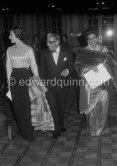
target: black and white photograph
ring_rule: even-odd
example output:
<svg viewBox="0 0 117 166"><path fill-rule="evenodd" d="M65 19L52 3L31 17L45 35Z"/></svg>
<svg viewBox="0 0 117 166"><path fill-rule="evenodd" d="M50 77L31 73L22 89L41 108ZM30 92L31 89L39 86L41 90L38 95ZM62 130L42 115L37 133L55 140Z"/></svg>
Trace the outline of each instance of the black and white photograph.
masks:
<svg viewBox="0 0 117 166"><path fill-rule="evenodd" d="M98 0L88 1L84 0L80 1L56 1L52 0L34 1L11 1L1 0L0 3L0 166L117 166L117 3L113 0Z"/></svg>

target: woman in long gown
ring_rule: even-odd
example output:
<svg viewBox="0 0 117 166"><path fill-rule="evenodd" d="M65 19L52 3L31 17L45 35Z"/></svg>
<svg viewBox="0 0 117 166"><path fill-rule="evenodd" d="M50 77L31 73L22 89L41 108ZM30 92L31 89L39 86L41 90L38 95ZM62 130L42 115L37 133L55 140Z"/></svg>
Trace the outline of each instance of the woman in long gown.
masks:
<svg viewBox="0 0 117 166"><path fill-rule="evenodd" d="M40 80L37 66L35 59L34 52L32 48L24 43L24 33L22 27L17 25L12 27L9 38L14 45L8 48L7 50L6 67L8 83L9 89L11 93L14 110L17 126L18 129L21 135L25 140L29 141L33 141L34 137L34 129L43 130L53 130L54 126L53 125L53 120L50 111L48 103L45 97L45 93L47 89L43 85L38 82L42 80ZM32 79L33 81L37 80L39 81L34 84L31 83Z"/></svg>
<svg viewBox="0 0 117 166"><path fill-rule="evenodd" d="M90 31L87 33L87 37L88 45L84 49L91 50L93 51L86 54L88 61L84 63L86 64L83 66L82 66L80 71L81 73L81 78L84 80L83 85L80 86L80 108L80 113L86 115L86 123L87 129L90 135L93 136L99 136L103 134L105 134L109 132L108 119L108 93L107 86L99 86L98 88L94 89L91 88L88 83L84 78L84 74L90 70L94 70L96 73L97 67L96 69L96 65L90 65L91 61L90 55L91 55L94 50L94 56L96 55L98 60L98 53L97 56L95 51L102 52L108 52L108 49L104 46L98 44L98 38L95 33L96 32ZM76 65L79 60L79 59L77 57ZM88 58L89 55L89 60Z"/></svg>

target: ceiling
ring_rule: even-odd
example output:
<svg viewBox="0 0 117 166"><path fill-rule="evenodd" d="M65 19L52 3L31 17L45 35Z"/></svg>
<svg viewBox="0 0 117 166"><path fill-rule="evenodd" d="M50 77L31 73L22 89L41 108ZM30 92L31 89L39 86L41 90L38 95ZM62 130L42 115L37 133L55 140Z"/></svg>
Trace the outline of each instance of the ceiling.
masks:
<svg viewBox="0 0 117 166"><path fill-rule="evenodd" d="M24 3L24 1L22 0L17 1L13 1L11 0L10 2L6 0L0 0L0 10L8 8L10 10L8 11L19 12L44 12L42 13L48 12L52 13L56 12L61 13L81 13L93 11L93 12L100 11L112 11L117 12L117 2L116 2L113 0L92 0L94 1L86 0L80 0L74 1L76 0L68 1L68 0L66 1L64 0L64 3L60 1L56 2L53 0L47 0L37 1L33 0L33 4L32 1L28 1ZM103 3L105 4L102 4Z"/></svg>

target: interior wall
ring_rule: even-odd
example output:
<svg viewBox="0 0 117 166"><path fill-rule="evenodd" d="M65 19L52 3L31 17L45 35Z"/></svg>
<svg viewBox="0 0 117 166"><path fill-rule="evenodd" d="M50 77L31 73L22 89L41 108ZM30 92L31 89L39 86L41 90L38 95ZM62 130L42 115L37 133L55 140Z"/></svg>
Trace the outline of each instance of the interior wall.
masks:
<svg viewBox="0 0 117 166"><path fill-rule="evenodd" d="M88 25L88 21L87 16L86 14L62 14L62 30L62 34L68 34L69 39L70 43L74 50L76 50L79 44L77 39L77 35L70 35L73 34L82 33L86 28L87 30ZM26 32L27 38L27 44L29 44L30 46L32 39L32 35L34 34L38 34L42 35L44 34L43 15L35 14L17 14L19 15L14 15L14 22L15 24L19 24L23 25L24 31ZM50 26L49 24L48 26Z"/></svg>
<svg viewBox="0 0 117 166"><path fill-rule="evenodd" d="M117 14L115 14L114 17L114 56L116 59L117 61Z"/></svg>
<svg viewBox="0 0 117 166"><path fill-rule="evenodd" d="M77 51L77 49L79 45L77 38L78 37L77 34L84 32L88 27L88 19L86 14L65 14L67 15L63 15L62 18L62 31L63 33L67 33L68 34L70 43L74 50L75 51Z"/></svg>
<svg viewBox="0 0 117 166"><path fill-rule="evenodd" d="M18 24L22 25L25 32L26 32L26 36L27 40L26 39L27 44L28 44L30 45L32 41L32 35L34 34L38 34L39 32L39 28L38 24L40 23L38 23L40 19L39 20L39 15L33 14L17 14L19 15L14 15L14 24Z"/></svg>

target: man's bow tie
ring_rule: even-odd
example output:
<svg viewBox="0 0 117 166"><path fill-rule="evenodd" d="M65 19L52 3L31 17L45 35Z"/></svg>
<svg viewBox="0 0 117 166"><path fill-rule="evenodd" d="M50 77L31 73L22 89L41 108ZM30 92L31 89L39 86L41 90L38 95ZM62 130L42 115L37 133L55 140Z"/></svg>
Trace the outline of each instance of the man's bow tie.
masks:
<svg viewBox="0 0 117 166"><path fill-rule="evenodd" d="M51 50L52 53L56 53L56 50Z"/></svg>

